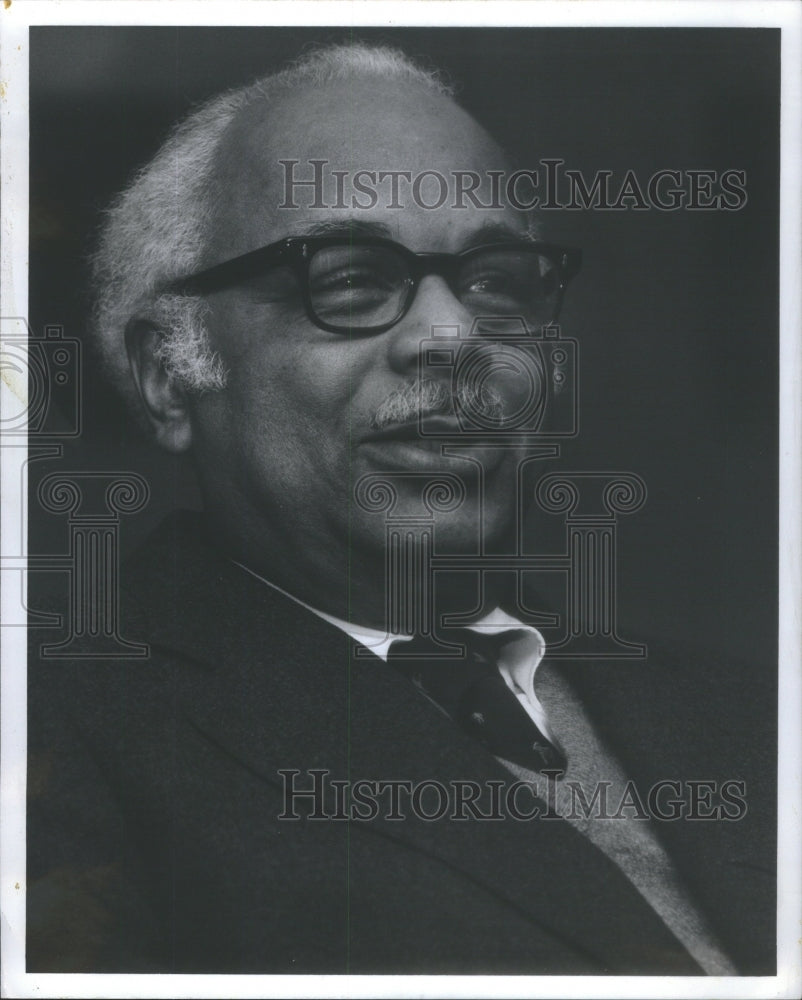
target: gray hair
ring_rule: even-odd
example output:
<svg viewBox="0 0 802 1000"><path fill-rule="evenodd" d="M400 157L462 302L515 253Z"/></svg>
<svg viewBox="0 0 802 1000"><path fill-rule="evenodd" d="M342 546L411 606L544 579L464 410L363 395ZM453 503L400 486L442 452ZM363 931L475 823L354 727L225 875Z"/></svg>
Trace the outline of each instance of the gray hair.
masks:
<svg viewBox="0 0 802 1000"><path fill-rule="evenodd" d="M205 322L206 301L196 297L160 293L159 288L199 267L206 243L213 208L215 164L226 131L244 107L306 84L321 87L331 82L356 77L373 77L419 83L440 94L453 98L453 91L436 72L423 69L398 50L355 43L330 46L310 52L281 71L262 78L249 85L222 93L199 107L175 127L154 158L136 174L132 181L107 209L92 263L92 280L96 298L92 330L107 374L139 417L145 416L130 374L124 340L126 327L136 312L146 308L164 333L159 355L167 372L189 390L199 392L223 388L227 377L220 358L211 349Z"/></svg>

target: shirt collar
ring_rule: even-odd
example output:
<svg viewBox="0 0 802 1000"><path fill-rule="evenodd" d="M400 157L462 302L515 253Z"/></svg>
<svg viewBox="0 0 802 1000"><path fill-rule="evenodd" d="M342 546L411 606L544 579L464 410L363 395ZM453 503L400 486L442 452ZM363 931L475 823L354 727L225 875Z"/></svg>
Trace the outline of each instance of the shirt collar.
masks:
<svg viewBox="0 0 802 1000"><path fill-rule="evenodd" d="M493 611L465 627L469 630L497 636L508 631L517 633L501 647L497 666L511 687L531 696L534 692L534 675L545 654L546 644L542 635L534 626L523 623L497 606ZM235 560L236 564L259 580L345 633L386 662L390 646L395 642L407 640L412 637L389 635L385 632L342 620L312 607Z"/></svg>

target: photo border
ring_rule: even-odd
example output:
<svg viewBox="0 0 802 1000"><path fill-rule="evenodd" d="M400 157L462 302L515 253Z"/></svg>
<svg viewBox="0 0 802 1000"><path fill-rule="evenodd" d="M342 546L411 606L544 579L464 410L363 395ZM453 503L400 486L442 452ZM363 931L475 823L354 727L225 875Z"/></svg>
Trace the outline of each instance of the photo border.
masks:
<svg viewBox="0 0 802 1000"><path fill-rule="evenodd" d="M794 997L801 993L800 922L802 915L802 762L800 609L802 605L800 530L802 340L802 45L802 6L791 0L764 2L593 2L421 2L410 0L404 3L259 0L219 3L214 0L140 0L125 2L14 0L0 9L0 99L2 203L0 318L27 317L28 200L28 28L35 25L284 25L288 26L675 27L775 27L781 29L780 328L780 408L779 797L778 975L774 977L414 976L27 974L24 963L25 897L26 683L25 628L2 628L2 775L0 783L0 908L2 912L2 996L125 997L405 996L582 997ZM27 522L21 495L7 485L18 482L26 447L0 447L3 489L1 538L13 537L13 525ZM7 414L24 387L5 376L0 387L0 413ZM2 574L2 612L10 606L9 574Z"/></svg>

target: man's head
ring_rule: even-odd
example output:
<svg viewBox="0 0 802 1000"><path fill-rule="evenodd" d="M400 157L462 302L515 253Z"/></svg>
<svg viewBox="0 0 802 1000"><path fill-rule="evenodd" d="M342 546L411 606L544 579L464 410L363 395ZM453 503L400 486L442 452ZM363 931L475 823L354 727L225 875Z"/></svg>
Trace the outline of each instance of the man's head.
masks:
<svg viewBox="0 0 802 1000"><path fill-rule="evenodd" d="M422 69L396 50L355 45L333 46L310 53L284 69L244 87L222 93L196 109L176 126L155 156L137 174L107 210L93 261L92 284L95 292L94 331L106 373L144 427L151 424L131 372L125 345L126 326L143 308L162 321L164 366L190 391L222 389L226 375L209 344L205 323L207 304L203 299L160 293L169 280L192 272L212 258L217 235L215 229L229 199L221 173L232 126L247 109L266 116L285 99L306 89L321 93L335 81L387 80L399 88L413 82L433 94L451 95L450 88L433 72ZM295 125L300 135L305 129L303 116Z"/></svg>
<svg viewBox="0 0 802 1000"><path fill-rule="evenodd" d="M476 257L476 246L508 242L523 247L531 237L529 218L505 204L480 209L469 199L455 209L451 190L441 205L437 189L418 187L417 197L368 196L358 181L390 170L450 178L457 171L482 176L509 168L507 158L495 141L457 104L443 84L393 51L349 46L319 52L289 71L213 101L183 125L113 209L97 261L97 277L104 286L97 321L119 382L136 389L136 402L163 448L192 451L207 506L236 554L319 606L327 603L308 580L332 581L384 563L384 519L354 502L354 487L368 475L387 472L398 494L395 515L420 514L425 483L445 474L465 484L465 499L436 522L441 547L474 552L481 532L487 544L504 532L515 514L516 470L525 454L521 446L500 448L481 440L442 455L442 439L421 437L418 417L435 412L445 434L457 433L450 375L419 380L423 343L439 331L465 339L477 317L510 300L493 294L520 273L538 281L544 262L522 250L509 276L505 257ZM474 364L489 375L464 401L485 409L490 421L506 410L518 411L534 386L500 356L500 341L480 340ZM269 264L202 288L170 286L172 281L277 243ZM320 200L315 191L287 196L288 169L307 176L314 162L325 161L330 195ZM126 337L131 373L120 361L122 338ZM432 258L412 254L465 255Z"/></svg>

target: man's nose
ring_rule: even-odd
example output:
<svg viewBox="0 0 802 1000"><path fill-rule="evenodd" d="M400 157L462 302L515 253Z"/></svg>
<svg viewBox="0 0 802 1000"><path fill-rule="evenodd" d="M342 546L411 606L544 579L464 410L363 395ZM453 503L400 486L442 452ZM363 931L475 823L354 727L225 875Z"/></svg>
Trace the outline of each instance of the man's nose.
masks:
<svg viewBox="0 0 802 1000"><path fill-rule="evenodd" d="M472 315L455 296L444 279L435 275L428 275L420 281L415 299L408 313L387 333L389 361L392 368L404 374L417 373L422 342L441 337L467 337L473 320ZM446 328L440 332L437 328Z"/></svg>

